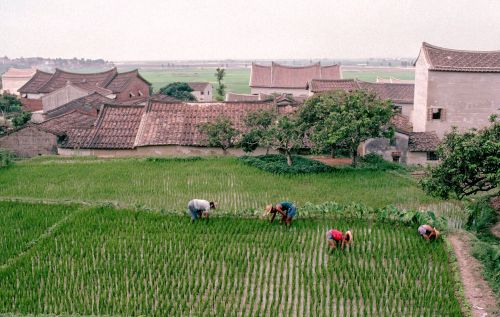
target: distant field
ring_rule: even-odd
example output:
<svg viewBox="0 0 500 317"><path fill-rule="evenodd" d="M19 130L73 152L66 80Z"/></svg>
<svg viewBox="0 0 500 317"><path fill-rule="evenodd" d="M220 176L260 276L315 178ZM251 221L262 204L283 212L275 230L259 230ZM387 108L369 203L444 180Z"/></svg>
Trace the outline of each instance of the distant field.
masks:
<svg viewBox="0 0 500 317"><path fill-rule="evenodd" d="M215 68L204 68L202 69L186 69L152 70L141 70L140 72L143 77L152 83L155 91L164 86L170 83L178 81L185 82L199 81L206 82L210 82L215 85L216 83L215 72ZM239 93L250 93L249 82L250 70L245 68L237 69L231 68L226 70L226 76L223 82L228 86L227 91Z"/></svg>
<svg viewBox="0 0 500 317"><path fill-rule="evenodd" d="M215 70L212 68L194 69L147 70L140 70L141 75L153 84L155 91L171 82L180 81L208 81L215 85L216 81L214 76ZM392 77L400 79L414 79L414 71L411 69L407 70L386 68L377 69L369 68L365 69L361 68L351 69L353 68L347 68L343 70L343 78L350 79L356 78L364 81L375 82L377 77L386 78ZM224 81L228 87L227 92L244 93L250 93L249 81L250 77L250 68L231 68L226 70L227 74Z"/></svg>

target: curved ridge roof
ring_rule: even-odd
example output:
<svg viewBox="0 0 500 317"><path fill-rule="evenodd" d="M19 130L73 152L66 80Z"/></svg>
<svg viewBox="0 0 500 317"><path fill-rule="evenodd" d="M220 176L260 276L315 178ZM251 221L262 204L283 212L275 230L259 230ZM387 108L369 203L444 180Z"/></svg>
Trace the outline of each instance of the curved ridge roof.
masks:
<svg viewBox="0 0 500 317"><path fill-rule="evenodd" d="M422 46L422 50L429 65L429 70L440 71L471 72L500 72L500 50L492 51L476 51L452 49L440 47L423 42Z"/></svg>

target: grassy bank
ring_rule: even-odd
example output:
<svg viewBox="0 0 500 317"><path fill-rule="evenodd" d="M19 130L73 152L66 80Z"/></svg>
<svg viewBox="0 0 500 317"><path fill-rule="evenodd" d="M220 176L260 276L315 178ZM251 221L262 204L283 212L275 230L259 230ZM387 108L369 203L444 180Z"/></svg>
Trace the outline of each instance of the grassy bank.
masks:
<svg viewBox="0 0 500 317"><path fill-rule="evenodd" d="M371 207L381 207L391 204L397 204L401 206L431 203L435 200L425 195L419 188L415 181L407 176L389 172L370 170L340 170L329 173L306 175L274 175L246 165L231 157L207 158L195 161L171 160L153 162L142 159L115 159L75 158L48 157L19 162L14 166L0 170L0 197L22 198L29 199L70 200L94 202L112 202L122 206L141 206L157 209L185 209L188 201L194 197L215 200L223 210L237 210L260 209L268 203L285 199L295 201L299 207L307 202L320 203L331 201L348 204L354 202L359 202Z"/></svg>

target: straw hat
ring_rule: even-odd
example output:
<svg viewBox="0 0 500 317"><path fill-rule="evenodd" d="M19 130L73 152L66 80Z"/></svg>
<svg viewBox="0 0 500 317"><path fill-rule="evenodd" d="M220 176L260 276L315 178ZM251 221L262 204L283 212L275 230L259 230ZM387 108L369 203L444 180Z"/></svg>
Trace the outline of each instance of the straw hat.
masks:
<svg viewBox="0 0 500 317"><path fill-rule="evenodd" d="M437 240L439 238L440 232L436 229L434 228L436 238L435 239Z"/></svg>
<svg viewBox="0 0 500 317"><path fill-rule="evenodd" d="M347 231L346 231L345 235L348 236L349 236L349 241L348 239L347 243L351 243L353 239L353 236L351 231L349 230Z"/></svg>

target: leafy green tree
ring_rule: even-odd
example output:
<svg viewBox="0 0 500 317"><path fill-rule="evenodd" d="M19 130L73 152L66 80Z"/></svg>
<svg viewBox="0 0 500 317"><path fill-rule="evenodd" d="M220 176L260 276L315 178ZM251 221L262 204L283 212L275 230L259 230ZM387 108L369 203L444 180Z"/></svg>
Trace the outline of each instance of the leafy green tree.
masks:
<svg viewBox="0 0 500 317"><path fill-rule="evenodd" d="M227 150L228 149L233 146L236 138L240 133L237 129L234 128L232 123L230 119L223 116L219 116L215 122L202 124L198 126L199 131L203 133L207 134L208 140L208 145L214 147L221 147L225 155Z"/></svg>
<svg viewBox="0 0 500 317"><path fill-rule="evenodd" d="M357 149L361 143L371 138L382 137L392 138L394 134L393 128L388 124L393 114L393 106L391 100L382 100L372 93L362 90L351 92L337 91L313 96L307 100L298 115L301 130L308 136L311 141L313 150L317 152L340 147L348 149L353 159L352 165L357 166Z"/></svg>
<svg viewBox="0 0 500 317"><path fill-rule="evenodd" d="M268 154L271 146L272 140L272 127L276 119L276 112L272 110L260 110L258 111L250 112L244 119L246 126L250 129L249 132L244 135L240 143L245 152L251 152L255 150L259 145L266 148L266 155Z"/></svg>
<svg viewBox="0 0 500 317"><path fill-rule="evenodd" d="M223 82L224 76L225 78L226 73L224 68L217 68L216 71L215 76L217 80L218 85L216 89L217 94L216 99L216 100L220 101L224 100L225 94L226 86Z"/></svg>
<svg viewBox="0 0 500 317"><path fill-rule="evenodd" d="M187 83L183 82L175 82L167 85L161 88L160 88L159 92L164 95L170 96L177 99L184 101L196 101L196 99L191 93L193 90Z"/></svg>
<svg viewBox="0 0 500 317"><path fill-rule="evenodd" d="M14 95L13 95L5 93L1 95L0 96L0 111L3 118L5 118L6 114L8 113L17 112L21 111L21 107L22 105L20 100Z"/></svg>
<svg viewBox="0 0 500 317"><path fill-rule="evenodd" d="M461 134L455 129L446 135L442 143L438 146L437 154L441 161L439 165L429 169L426 176L420 181L423 188L428 194L447 199L452 192L460 199L481 191L489 191L497 188L500 178L500 123L497 121L496 116L492 116L490 126L480 130L473 129Z"/></svg>
<svg viewBox="0 0 500 317"><path fill-rule="evenodd" d="M31 113L29 112L21 112L21 113L15 116L12 120L12 124L13 124L15 128L19 128L23 126L28 122L30 121L31 117Z"/></svg>
<svg viewBox="0 0 500 317"><path fill-rule="evenodd" d="M291 154L293 150L300 148L303 144L303 134L301 130L296 117L294 116L281 116L275 123L272 127L270 133L271 138L270 141L272 147L285 155L287 159L287 163L290 167L293 163Z"/></svg>

